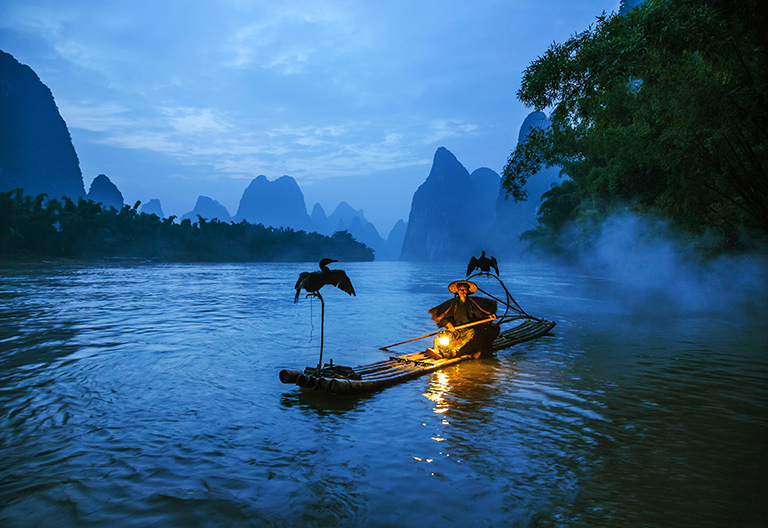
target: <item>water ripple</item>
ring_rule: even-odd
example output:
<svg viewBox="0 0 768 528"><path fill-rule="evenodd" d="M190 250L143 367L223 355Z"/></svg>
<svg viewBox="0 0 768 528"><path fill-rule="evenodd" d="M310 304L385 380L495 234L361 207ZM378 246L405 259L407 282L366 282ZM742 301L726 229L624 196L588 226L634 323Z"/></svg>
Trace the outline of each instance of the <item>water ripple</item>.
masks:
<svg viewBox="0 0 768 528"><path fill-rule="evenodd" d="M721 526L736 518L758 526L768 515L762 503L768 472L762 452L768 433L768 362L763 329L731 314L686 314L642 317L617 307L604 280L523 265L510 270L509 285L525 308L558 320L554 334L484 360L467 362L365 397L337 398L305 393L279 383L276 372L285 367L300 368L318 361L320 305L306 298L293 304L293 278L317 264L177 265L110 263L5 267L0 274L0 517L4 526L43 526L54 517L61 526L412 526L453 525L508 526ZM326 294L325 357L350 366L386 358L378 347L434 330L425 310L445 297L455 264L351 263L344 265L359 294L354 299L332 289Z"/></svg>

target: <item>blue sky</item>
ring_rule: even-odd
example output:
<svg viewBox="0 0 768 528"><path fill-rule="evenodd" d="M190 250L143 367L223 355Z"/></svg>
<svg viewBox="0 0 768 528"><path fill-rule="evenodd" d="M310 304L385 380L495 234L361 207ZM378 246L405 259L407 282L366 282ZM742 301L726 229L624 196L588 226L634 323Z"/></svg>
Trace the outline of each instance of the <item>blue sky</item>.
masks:
<svg viewBox="0 0 768 528"><path fill-rule="evenodd" d="M97 174L107 174L123 193L126 204L160 198L165 213L180 215L192 209L199 194L216 199L235 215L241 194L253 178L263 173L271 180L287 174L295 178L303 190L309 211L319 201L329 215L342 199L364 212L385 238L398 218L407 219L413 193L428 175L435 149L444 145L471 171L484 166L500 172L514 145L527 109L515 98L523 69L554 41L561 41L593 24L599 14L618 10L619 0L338 1L156 0L0 0L0 48L33 69L52 92L78 152L86 190Z"/></svg>

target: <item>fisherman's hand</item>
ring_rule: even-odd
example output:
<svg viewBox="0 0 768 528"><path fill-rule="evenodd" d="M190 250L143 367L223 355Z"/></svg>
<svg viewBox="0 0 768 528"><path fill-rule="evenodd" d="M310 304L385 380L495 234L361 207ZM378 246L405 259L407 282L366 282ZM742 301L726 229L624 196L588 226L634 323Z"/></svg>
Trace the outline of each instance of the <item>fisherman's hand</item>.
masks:
<svg viewBox="0 0 768 528"><path fill-rule="evenodd" d="M454 325L452 323L448 322L446 326L447 329L452 332L454 331Z"/></svg>

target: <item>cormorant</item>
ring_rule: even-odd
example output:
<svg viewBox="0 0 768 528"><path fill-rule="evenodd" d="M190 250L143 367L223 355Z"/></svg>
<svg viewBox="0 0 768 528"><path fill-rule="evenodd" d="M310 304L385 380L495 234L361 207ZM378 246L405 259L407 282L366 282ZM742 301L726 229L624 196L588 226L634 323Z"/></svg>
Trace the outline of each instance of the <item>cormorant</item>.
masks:
<svg viewBox="0 0 768 528"><path fill-rule="evenodd" d="M311 294L319 294L319 290L326 285L333 285L352 296L356 295L351 281L343 270L332 270L328 268L328 264L339 261L328 258L323 258L319 263L320 271L310 272L301 272L295 286L296 291L295 302L298 302L301 290L303 289Z"/></svg>
<svg viewBox="0 0 768 528"><path fill-rule="evenodd" d="M495 257L491 256L490 258L485 256L485 251L482 251L480 257L476 258L473 256L470 260L467 269L467 277L476 269L480 269L481 273L489 274L492 267L495 271L497 277L499 273L498 266Z"/></svg>

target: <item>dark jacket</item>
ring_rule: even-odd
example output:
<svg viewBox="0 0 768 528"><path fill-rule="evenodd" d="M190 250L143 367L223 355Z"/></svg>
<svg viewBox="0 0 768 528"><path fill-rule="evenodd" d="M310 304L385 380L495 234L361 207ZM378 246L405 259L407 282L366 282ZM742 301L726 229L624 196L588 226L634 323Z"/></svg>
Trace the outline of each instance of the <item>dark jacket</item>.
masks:
<svg viewBox="0 0 768 528"><path fill-rule="evenodd" d="M497 304L494 300L481 297L475 298L469 295L464 304L466 309L462 309L459 297L455 297L444 302L428 311L432 316L432 320L437 322L438 326L445 327L449 322L454 326L459 326L472 322L487 319L491 314L495 314L497 309Z"/></svg>

